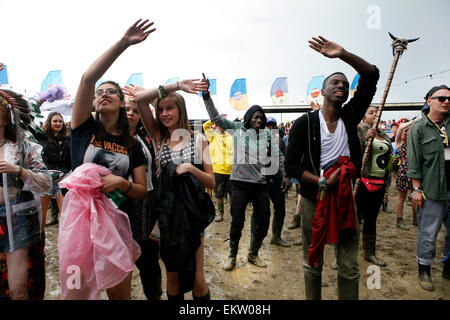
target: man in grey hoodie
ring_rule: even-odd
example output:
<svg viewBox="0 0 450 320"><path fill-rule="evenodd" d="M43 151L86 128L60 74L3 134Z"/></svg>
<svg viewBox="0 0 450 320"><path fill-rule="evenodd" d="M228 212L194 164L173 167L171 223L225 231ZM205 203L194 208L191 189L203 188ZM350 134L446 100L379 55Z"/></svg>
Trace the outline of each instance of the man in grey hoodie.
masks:
<svg viewBox="0 0 450 320"><path fill-rule="evenodd" d="M234 158L230 180L232 184L231 210L232 220L230 231L230 254L222 269L230 272L235 266L239 243L244 225L246 207L250 201L253 205L250 251L247 258L249 262L259 267L266 267L265 262L259 258L258 252L264 239L267 235L270 222L270 202L266 176L273 175L280 170L283 178L286 177L284 166L284 158L275 139L269 130L265 128L267 120L263 109L257 105L251 106L245 114L243 123L230 121L220 116L207 90L202 93L208 114L211 120L233 136ZM283 180L283 192L287 189L290 183L288 178Z"/></svg>

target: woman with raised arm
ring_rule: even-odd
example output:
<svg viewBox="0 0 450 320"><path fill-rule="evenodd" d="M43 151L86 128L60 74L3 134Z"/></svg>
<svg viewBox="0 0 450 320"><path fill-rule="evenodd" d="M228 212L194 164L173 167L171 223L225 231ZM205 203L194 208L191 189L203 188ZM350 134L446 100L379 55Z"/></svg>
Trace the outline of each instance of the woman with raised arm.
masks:
<svg viewBox="0 0 450 320"><path fill-rule="evenodd" d="M72 170L87 162L99 164L109 169L112 173L101 178L103 185L100 190L105 193L120 192L121 196L126 195L125 200L118 208L127 214L132 210L129 199L144 199L147 194L145 168L145 159L140 147L130 135L128 122L125 110L124 95L119 85L112 81L106 81L95 88L96 81L104 74L119 56L123 52L130 46L144 41L155 29L148 29L154 24L140 19L130 27L118 42L117 42L98 58L87 70L83 75L74 102L71 123L72 132L71 141ZM110 300L118 299L131 300L131 273L119 284L106 290ZM91 105L95 106L96 115L95 120L91 114ZM131 174L133 183L128 180Z"/></svg>
<svg viewBox="0 0 450 320"><path fill-rule="evenodd" d="M0 173L2 177L0 181L0 253L5 253L8 272L8 284L10 297L14 300L22 300L29 299L28 277L28 259L29 249L43 239L42 226L42 217L40 217L40 209L39 196L49 190L51 186L51 180L41 156L42 146L31 142L26 138L24 130L31 124L30 107L20 94L7 90L0 90ZM39 282L36 286L42 286Z"/></svg>
<svg viewBox="0 0 450 320"><path fill-rule="evenodd" d="M181 219L171 219L166 215L174 213L184 215L179 206L168 207L166 201L159 201L154 210L159 213L158 225L161 233L161 256L165 264L167 272L167 296L169 300L184 300L184 293L192 289L193 300L210 300L210 292L204 276L203 260L204 254L204 229L214 218L214 206L204 188L214 188L215 184L213 169L210 159L207 141L201 134L194 134L190 127L184 97L174 92L179 89L189 93L196 94L200 91L206 90L207 86L199 80L186 80L152 89L143 90L135 93L136 99L143 124L150 136L156 149L156 157L158 182L155 187L156 191L167 195L170 190L166 190L161 181L173 181L172 185L175 190L187 181L183 178L191 179L197 194L191 200L183 198L181 194L175 194L177 201L184 204L189 200L189 207L196 208L184 217L191 222L181 227ZM169 247L175 241L181 241L180 245L190 249L177 252L176 247ZM153 101L156 111L156 121L148 104ZM183 228L182 234L172 233L174 226ZM172 180L165 180L170 169L174 170ZM194 274L193 279L186 276L185 270L191 270ZM198 222L192 222L192 215L200 216ZM189 243L189 239L193 239L193 243ZM181 263L181 256L185 257ZM211 215L211 205L213 214ZM175 250L165 250L171 248Z"/></svg>

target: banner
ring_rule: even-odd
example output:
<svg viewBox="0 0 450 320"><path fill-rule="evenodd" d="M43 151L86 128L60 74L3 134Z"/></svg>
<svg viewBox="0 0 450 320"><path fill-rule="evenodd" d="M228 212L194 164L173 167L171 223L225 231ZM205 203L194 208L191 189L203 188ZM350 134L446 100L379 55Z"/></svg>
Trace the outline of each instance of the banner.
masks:
<svg viewBox="0 0 450 320"><path fill-rule="evenodd" d="M322 86L323 86L324 77L323 75L321 76L314 76L310 82L307 89L307 102L309 103L313 102L317 103L321 105L323 104L323 97L321 93Z"/></svg>
<svg viewBox="0 0 450 320"><path fill-rule="evenodd" d="M126 83L126 86L128 86L131 84L136 85L134 86L144 87L143 82L143 74L141 73L133 73L128 79Z"/></svg>
<svg viewBox="0 0 450 320"><path fill-rule="evenodd" d="M209 91L210 95L215 95L217 94L216 85L216 79L209 79L210 86L209 87ZM202 92L199 92L199 96L202 97Z"/></svg>
<svg viewBox="0 0 450 320"><path fill-rule="evenodd" d="M275 105L285 105L289 104L289 99L287 85L287 77L280 77L275 79L272 85L270 93L272 100Z"/></svg>
<svg viewBox="0 0 450 320"><path fill-rule="evenodd" d="M62 79L62 74L61 70L55 70L49 72L44 80L41 85L41 92L46 90L52 85L59 84L63 84Z"/></svg>
<svg viewBox="0 0 450 320"><path fill-rule="evenodd" d="M236 79L233 84L230 91L230 103L233 108L238 111L248 110L248 102L246 86L246 78L242 78L240 79Z"/></svg>
<svg viewBox="0 0 450 320"><path fill-rule="evenodd" d="M350 93L351 97L353 97L355 92L356 92L358 83L359 83L360 75L358 74L356 74L352 82L350 89Z"/></svg>
<svg viewBox="0 0 450 320"><path fill-rule="evenodd" d="M8 84L10 82L8 82L7 65L3 65L3 68L5 68L0 71L0 85L4 84Z"/></svg>

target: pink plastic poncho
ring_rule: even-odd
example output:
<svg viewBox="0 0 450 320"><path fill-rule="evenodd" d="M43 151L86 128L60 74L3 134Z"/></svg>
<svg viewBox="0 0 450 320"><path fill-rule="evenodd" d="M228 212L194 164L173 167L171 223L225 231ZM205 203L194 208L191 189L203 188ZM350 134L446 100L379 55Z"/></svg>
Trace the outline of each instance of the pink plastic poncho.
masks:
<svg viewBox="0 0 450 320"><path fill-rule="evenodd" d="M100 175L104 176L111 173L108 169L93 163L85 163L77 168L67 177L59 183L60 187L64 187L69 190L65 197L60 220L58 241L61 294L62 299L100 299L100 292L105 289L110 288L120 283L133 271L134 263L140 254L139 245L133 240L128 216L116 207L114 203L99 190L102 184Z"/></svg>

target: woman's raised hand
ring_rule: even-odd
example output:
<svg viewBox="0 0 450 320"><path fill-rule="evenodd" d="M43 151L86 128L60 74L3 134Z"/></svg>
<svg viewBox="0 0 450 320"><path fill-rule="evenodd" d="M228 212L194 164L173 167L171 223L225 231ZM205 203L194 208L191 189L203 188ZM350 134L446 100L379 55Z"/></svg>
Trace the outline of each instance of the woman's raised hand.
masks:
<svg viewBox="0 0 450 320"><path fill-rule="evenodd" d="M140 91L146 90L142 87L133 85L134 84L130 84L130 86L126 86L122 88L122 90L124 93L125 94L134 97L136 97L136 94Z"/></svg>
<svg viewBox="0 0 450 320"><path fill-rule="evenodd" d="M199 92L203 92L208 90L208 84L204 82L199 79L192 79L188 80L184 80L178 81L178 85L180 89L188 93L191 93L196 94Z"/></svg>
<svg viewBox="0 0 450 320"><path fill-rule="evenodd" d="M122 39L129 45L132 45L137 44L145 40L148 36L148 35L156 30L155 28L148 30L154 23L155 22L149 22L149 20L147 19L141 23L142 19L140 19L137 21L127 30Z"/></svg>
<svg viewBox="0 0 450 320"><path fill-rule="evenodd" d="M337 58L341 57L342 53L344 52L344 48L337 44L333 42L329 41L321 36L319 36L319 38L312 37L313 41L311 40L307 41L310 43L309 47L329 58Z"/></svg>

